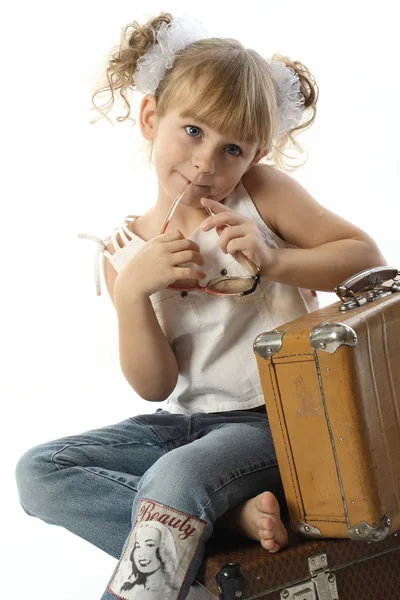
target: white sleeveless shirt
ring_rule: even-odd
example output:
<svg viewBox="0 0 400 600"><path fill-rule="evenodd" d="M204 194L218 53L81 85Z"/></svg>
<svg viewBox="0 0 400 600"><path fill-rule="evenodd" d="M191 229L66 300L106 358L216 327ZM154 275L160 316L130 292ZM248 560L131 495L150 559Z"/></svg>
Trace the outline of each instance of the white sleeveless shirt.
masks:
<svg viewBox="0 0 400 600"><path fill-rule="evenodd" d="M260 333L274 329L286 322L319 308L315 292L271 281L262 277L256 291L243 297L225 296L213 296L199 290L181 292L167 288L150 296L152 305L160 325L174 352L179 368L179 375L176 387L162 408L172 413L218 412L249 409L262 405L264 401L256 360L253 350L253 342ZM127 217L117 231L126 245L119 247L115 232L103 239L80 233L79 237L90 239L99 243L95 266L95 274L97 294L101 294L100 284L99 259L103 252L117 272L147 242L133 234L125 224L136 217ZM219 245L219 237L214 228L204 233L199 226L189 238L198 244L205 262L203 271L208 275L201 283L222 275L246 275L250 274L230 255L223 253ZM241 182L222 203L234 211L255 221L266 243L272 248L293 247L270 230L262 219L244 186ZM116 252L111 255L105 248L105 244L111 238Z"/></svg>

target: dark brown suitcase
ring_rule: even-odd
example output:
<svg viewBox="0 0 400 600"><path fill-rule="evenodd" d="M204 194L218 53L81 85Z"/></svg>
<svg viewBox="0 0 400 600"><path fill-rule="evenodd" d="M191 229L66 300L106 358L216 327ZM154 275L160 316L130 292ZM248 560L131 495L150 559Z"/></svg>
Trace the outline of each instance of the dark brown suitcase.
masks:
<svg viewBox="0 0 400 600"><path fill-rule="evenodd" d="M212 539L208 544L205 558L189 600L253 600L257 599L276 600L400 600L400 536L396 533L379 542L359 542L343 539L310 540L295 538L293 533L288 547L275 554L271 554L263 549L259 543L244 539L220 537Z"/></svg>

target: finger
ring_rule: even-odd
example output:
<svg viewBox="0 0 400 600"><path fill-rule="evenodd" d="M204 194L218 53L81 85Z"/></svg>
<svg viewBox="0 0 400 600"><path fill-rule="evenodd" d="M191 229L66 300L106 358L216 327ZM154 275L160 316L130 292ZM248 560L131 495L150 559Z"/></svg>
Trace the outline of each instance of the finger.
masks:
<svg viewBox="0 0 400 600"><path fill-rule="evenodd" d="M237 262L248 271L252 272L253 268L249 265L248 260L249 259L257 263L257 258L252 251L251 248L252 239L248 236L244 237L239 237L232 240L228 244L227 249L227 253L234 257Z"/></svg>
<svg viewBox="0 0 400 600"><path fill-rule="evenodd" d="M206 278L206 273L200 270L193 268L176 266L178 267L174 267L174 277L178 280L187 279L191 280L193 279L200 280Z"/></svg>
<svg viewBox="0 0 400 600"><path fill-rule="evenodd" d="M208 218L204 222L201 227L204 232L211 229L214 227L223 227L236 225L245 223L251 220L238 214L233 211L225 211Z"/></svg>
<svg viewBox="0 0 400 600"><path fill-rule="evenodd" d="M233 212L231 208L226 207L221 201L217 201L207 198L202 198L201 201L202 205L205 207L211 208L214 212L218 213L224 211L230 212L229 211Z"/></svg>
<svg viewBox="0 0 400 600"><path fill-rule="evenodd" d="M243 237L241 236L229 240L226 246L226 253L228 253L232 255L241 252L248 250L250 241L247 237Z"/></svg>
<svg viewBox="0 0 400 600"><path fill-rule="evenodd" d="M227 253L231 255L246 271L252 273L253 270L250 266L247 259L251 256L252 262L257 262L255 256L254 258L251 252L249 257L249 251L251 240L248 235L247 237L239 237L231 240L228 244L227 249Z"/></svg>
<svg viewBox="0 0 400 600"><path fill-rule="evenodd" d="M219 226L218 226L215 228L216 232L218 235L219 237L223 231L227 226L225 225L221 227Z"/></svg>
<svg viewBox="0 0 400 600"><path fill-rule="evenodd" d="M185 238L182 239L172 240L168 242L168 250L173 253L178 252L185 250L192 250L200 253L200 247L194 242Z"/></svg>
<svg viewBox="0 0 400 600"><path fill-rule="evenodd" d="M179 264L191 263L195 263L201 266L204 266L204 260L200 253L189 250L178 252L173 254L172 259L172 264L175 266Z"/></svg>
<svg viewBox="0 0 400 600"><path fill-rule="evenodd" d="M167 242L172 240L185 239L185 237L181 231L177 229L170 229L164 233L159 235L158 237L159 237L163 240L161 241Z"/></svg>
<svg viewBox="0 0 400 600"><path fill-rule="evenodd" d="M248 230L245 224L243 225L239 225L225 228L221 233L220 236L219 244L223 252L226 253L228 252L228 246L231 241L238 239L242 239L248 235Z"/></svg>

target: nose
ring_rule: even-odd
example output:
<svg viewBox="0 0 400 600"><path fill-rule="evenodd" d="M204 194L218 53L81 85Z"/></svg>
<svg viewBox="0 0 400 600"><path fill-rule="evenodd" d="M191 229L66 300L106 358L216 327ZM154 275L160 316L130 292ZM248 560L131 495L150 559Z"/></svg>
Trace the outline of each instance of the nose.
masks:
<svg viewBox="0 0 400 600"><path fill-rule="evenodd" d="M192 160L192 164L198 174L213 174L215 171L215 160L214 149L205 146L205 145L200 148L197 148L193 156Z"/></svg>

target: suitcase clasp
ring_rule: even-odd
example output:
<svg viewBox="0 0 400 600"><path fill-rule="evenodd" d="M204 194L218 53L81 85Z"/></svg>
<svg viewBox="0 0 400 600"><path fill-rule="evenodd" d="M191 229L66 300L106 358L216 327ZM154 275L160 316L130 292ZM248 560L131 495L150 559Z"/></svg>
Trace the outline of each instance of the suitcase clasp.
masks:
<svg viewBox="0 0 400 600"><path fill-rule="evenodd" d="M362 271L351 277L336 287L335 292L339 298L343 303L338 310L342 311L349 310L364 305L368 302L371 302L400 291L400 272L396 268L386 267L378 267ZM385 285L389 280L393 280L392 285Z"/></svg>
<svg viewBox="0 0 400 600"><path fill-rule="evenodd" d="M329 572L328 565L327 555L323 553L313 556L308 559L308 563L311 579L304 583L282 590L280 596L281 600L339 600L336 582L336 576L331 572Z"/></svg>

